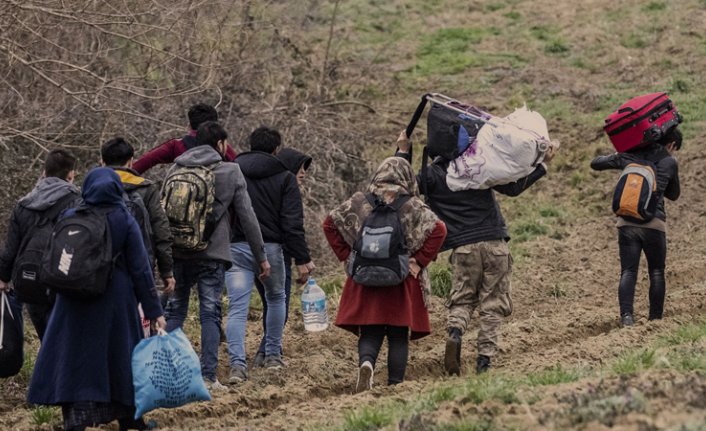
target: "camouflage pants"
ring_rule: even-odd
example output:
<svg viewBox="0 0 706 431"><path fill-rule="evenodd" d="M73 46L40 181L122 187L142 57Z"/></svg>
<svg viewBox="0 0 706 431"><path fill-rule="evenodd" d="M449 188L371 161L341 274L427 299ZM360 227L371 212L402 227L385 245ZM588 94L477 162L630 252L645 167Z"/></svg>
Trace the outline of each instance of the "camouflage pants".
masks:
<svg viewBox="0 0 706 431"><path fill-rule="evenodd" d="M466 245L454 249L451 259L453 271L452 289L446 302L448 310L448 326L459 328L463 334L467 331L474 310L478 307L480 322L477 345L479 355L494 356L497 352L498 337L503 318L509 316L512 312L510 281L512 266L512 260L507 243L502 240L495 240Z"/></svg>

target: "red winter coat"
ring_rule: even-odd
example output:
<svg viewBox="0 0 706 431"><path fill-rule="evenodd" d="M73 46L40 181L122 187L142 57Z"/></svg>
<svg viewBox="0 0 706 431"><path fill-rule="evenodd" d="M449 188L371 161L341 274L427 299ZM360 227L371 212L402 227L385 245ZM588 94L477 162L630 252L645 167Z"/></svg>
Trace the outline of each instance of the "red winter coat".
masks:
<svg viewBox="0 0 706 431"><path fill-rule="evenodd" d="M349 276L346 280L340 301L335 325L358 335L360 325L390 325L410 328L412 340L429 335L431 331L428 312L424 304L423 292L418 280L410 275L405 280L402 285L386 287L368 287L355 283ZM435 258L446 236L446 228L443 222L437 221L436 226L423 245L413 256L421 267L426 267ZM329 216L324 222L323 227L328 242L339 260L344 262L348 257L351 250Z"/></svg>
<svg viewBox="0 0 706 431"><path fill-rule="evenodd" d="M187 148L184 142L184 137L177 139L172 139L163 143L144 154L136 161L133 164L132 168L140 174L159 164L172 164L176 158L185 152ZM226 150L225 160L231 162L235 159L236 153L229 144ZM188 137L196 137L196 130L191 130Z"/></svg>

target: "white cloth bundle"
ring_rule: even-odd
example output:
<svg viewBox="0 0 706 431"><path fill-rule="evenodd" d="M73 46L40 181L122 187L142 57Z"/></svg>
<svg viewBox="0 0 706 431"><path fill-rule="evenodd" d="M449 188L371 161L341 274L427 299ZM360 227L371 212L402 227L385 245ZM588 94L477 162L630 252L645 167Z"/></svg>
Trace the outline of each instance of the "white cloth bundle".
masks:
<svg viewBox="0 0 706 431"><path fill-rule="evenodd" d="M499 185L511 183L528 175L541 163L550 144L546 121L539 113L529 110L524 106L506 117L493 117L479 130L478 134L466 151L449 164L446 178L448 187L453 191L473 189L486 189Z"/></svg>

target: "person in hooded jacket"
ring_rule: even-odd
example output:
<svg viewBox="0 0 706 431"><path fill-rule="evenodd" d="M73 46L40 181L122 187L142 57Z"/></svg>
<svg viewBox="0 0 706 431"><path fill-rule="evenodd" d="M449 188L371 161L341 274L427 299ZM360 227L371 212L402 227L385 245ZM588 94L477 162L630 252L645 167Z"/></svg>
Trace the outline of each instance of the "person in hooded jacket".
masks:
<svg viewBox="0 0 706 431"><path fill-rule="evenodd" d="M287 168L291 172L296 176L297 184L300 188L313 159L309 156L294 149L290 148L284 148L275 155ZM264 287L261 283L256 283L256 287L260 296L263 306L263 336L253 363L253 367L260 367L264 365L265 355L267 308ZM288 315L291 293L292 277L292 256L287 250L286 245L283 249L283 254L285 269L285 280L284 284L285 294L285 325L288 319ZM306 280L298 280L303 283Z"/></svg>
<svg viewBox="0 0 706 431"><path fill-rule="evenodd" d="M150 258L156 260L160 276L164 283L163 298L174 291L175 281L173 273L172 238L168 220L161 203L160 188L153 182L138 175L136 171L132 169L134 152L133 147L121 137L116 137L104 143L101 148L101 156L103 164L114 169L119 176L126 194L130 196L133 192L139 195L147 213L148 219L143 221L149 226L150 236L146 245ZM166 306L166 300L162 299L162 304Z"/></svg>
<svg viewBox="0 0 706 431"><path fill-rule="evenodd" d="M103 295L91 300L75 299L58 294L36 362L29 387L28 402L32 404L61 406L64 420L64 429L74 431L118 420L121 430L148 428L142 419L134 420L135 407L131 360L133 350L143 336L137 304L141 303L146 317L156 322L157 327L163 329L166 324L155 286L151 268L140 230L134 218L125 206L121 180L111 168L96 168L89 172L84 181L82 190L83 206L96 207L105 212L111 233L114 264L110 284ZM61 217L71 217L77 209L68 209Z"/></svg>
<svg viewBox="0 0 706 431"><path fill-rule="evenodd" d="M215 209L215 224L206 249L202 251L190 251L173 248L175 267L176 287L167 304L167 332L183 325L187 315L191 288L197 285L199 302L199 317L201 325L201 360L202 372L207 388L211 391L227 391L227 387L218 380L216 375L220 338L221 306L226 271L232 266L230 244L232 219L237 221L243 240L251 254L257 272L264 280L270 275L270 266L257 219L240 165L222 160L228 146L228 134L219 123L209 121L200 125L196 136L197 144L176 159L174 165L167 175L180 166L208 166L214 173L214 201L221 205Z"/></svg>
<svg viewBox="0 0 706 431"><path fill-rule="evenodd" d="M651 162L656 168L656 191L653 198L657 200L654 218L646 223L637 223L627 220L620 216L617 217L619 252L621 264L621 274L618 291L621 326L625 327L634 325L634 317L633 302L641 253L644 251L647 261L650 284L649 293L649 311L648 320L662 319L666 291L665 270L667 246L666 235L666 215L664 201L665 197L674 201L680 197L680 185L678 171L678 162L672 155L681 148L682 136L680 131L674 128L658 142L644 147L638 147L629 152L596 157L591 163L591 168L600 171L610 169L624 169L629 163Z"/></svg>
<svg viewBox="0 0 706 431"><path fill-rule="evenodd" d="M268 259L272 267L270 278L256 278L257 268L252 252L245 241L244 233L239 220L234 224L231 240L231 252L233 265L226 275L226 282L229 300L226 330L231 367L229 382L240 383L248 379L246 362L245 343L246 323L253 283L262 283L268 310L266 321L264 368L279 369L284 366L281 356L282 348L282 338L285 316L285 291L284 287L285 269L283 253L284 248L293 256L299 272L299 279L305 279L314 268L305 239L302 202L296 178L276 156L282 144L281 137L278 131L264 126L253 131L249 137L250 151L241 154L235 159L245 177L250 198L262 232Z"/></svg>
<svg viewBox="0 0 706 431"><path fill-rule="evenodd" d="M335 324L340 327L358 336L359 367L355 393L371 389L376 361L385 336L388 340L388 385L394 385L403 382L408 358L409 340L419 339L431 333L428 310L431 288L427 267L434 260L446 237L446 226L421 199L413 170L407 161L398 157L391 157L384 160L373 175L366 194L359 192L330 212L323 224L325 235L337 258L343 263L352 259L352 250L365 220L372 212L371 199L377 202L382 201L388 205L405 196L410 196L397 211L404 234L405 244L409 253L409 273L402 284L390 286L367 286L356 283L349 273L343 288Z"/></svg>
<svg viewBox="0 0 706 431"><path fill-rule="evenodd" d="M0 290L8 290L16 260L21 252L23 245L31 234L33 229L44 215L53 214L55 220L63 210L75 206L80 200L80 192L73 182L75 175L76 158L66 150L58 149L50 151L45 161L43 176L31 192L19 200L12 214L4 249L0 255ZM42 340L44 336L53 305L54 299L52 295L48 295L45 303L26 303L28 313L40 340Z"/></svg>

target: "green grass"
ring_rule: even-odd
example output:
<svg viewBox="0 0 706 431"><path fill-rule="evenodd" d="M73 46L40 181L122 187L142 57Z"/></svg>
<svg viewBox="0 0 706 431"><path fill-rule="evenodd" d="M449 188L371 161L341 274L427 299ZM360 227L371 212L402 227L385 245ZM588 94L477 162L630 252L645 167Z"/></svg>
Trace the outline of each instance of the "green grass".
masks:
<svg viewBox="0 0 706 431"><path fill-rule="evenodd" d="M394 408L391 406L379 407L374 407L365 407L359 410L353 412L349 412L344 415L344 424L340 431L362 431L375 430L381 427L391 424L395 415Z"/></svg>
<svg viewBox="0 0 706 431"><path fill-rule="evenodd" d="M570 52L570 47L564 40L560 38L556 38L549 41L545 46L544 51L550 54L564 54Z"/></svg>
<svg viewBox="0 0 706 431"><path fill-rule="evenodd" d="M661 338L664 345L673 346L694 343L706 337L706 321L680 326L677 330L670 334Z"/></svg>
<svg viewBox="0 0 706 431"><path fill-rule="evenodd" d="M54 425L55 422L58 422L59 414L59 409L56 407L41 406L37 406L31 410L31 419L33 424L39 426L46 424Z"/></svg>
<svg viewBox="0 0 706 431"><path fill-rule="evenodd" d="M650 12L654 12L663 11L667 8L667 4L665 2L657 1L653 1L642 7L644 11Z"/></svg>
<svg viewBox="0 0 706 431"><path fill-rule="evenodd" d="M479 404L489 400L497 400L507 404L518 402L517 394L517 390L522 381L502 376L485 374L478 377L469 379L461 388L459 394L461 399L466 400L474 404Z"/></svg>
<svg viewBox="0 0 706 431"><path fill-rule="evenodd" d="M656 359L656 350L648 348L634 352L629 352L621 355L617 361L613 364L612 369L616 374L623 375L633 375L651 368L655 365Z"/></svg>
<svg viewBox="0 0 706 431"><path fill-rule="evenodd" d="M577 370L565 369L559 364L558 364L553 367L549 368L542 371L528 374L526 378L529 386L540 386L555 385L577 381L582 377L582 373Z"/></svg>
<svg viewBox="0 0 706 431"><path fill-rule="evenodd" d="M431 281L431 286L432 294L442 298L446 298L451 290L452 286L452 270L449 264L437 262L432 263L429 267L429 273Z"/></svg>
<svg viewBox="0 0 706 431"><path fill-rule="evenodd" d="M447 28L438 30L430 35L424 37L417 53L418 61L416 71L422 75L441 74L455 74L463 72L466 68L477 64L477 60L473 54L472 45L479 44L488 33L486 29L469 27L470 28Z"/></svg>
<svg viewBox="0 0 706 431"><path fill-rule="evenodd" d="M522 220L514 223L510 229L512 240L519 242L525 242L541 236L547 235L549 231L549 227L544 224L541 220Z"/></svg>

